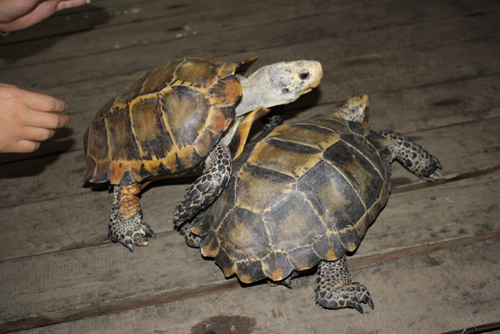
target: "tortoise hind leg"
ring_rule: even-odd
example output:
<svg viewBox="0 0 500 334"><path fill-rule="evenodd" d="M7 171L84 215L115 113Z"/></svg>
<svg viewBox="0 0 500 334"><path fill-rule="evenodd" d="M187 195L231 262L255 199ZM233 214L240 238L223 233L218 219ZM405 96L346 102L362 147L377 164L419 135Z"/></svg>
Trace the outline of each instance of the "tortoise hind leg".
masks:
<svg viewBox="0 0 500 334"><path fill-rule="evenodd" d="M361 284L356 282L352 282L347 266L345 255L336 261L320 261L319 266L316 290L316 302L320 304L323 308L331 309L354 308L363 314L363 309L360 303L367 303L373 310L374 304L367 289Z"/></svg>
<svg viewBox="0 0 500 334"><path fill-rule="evenodd" d="M141 187L138 183L129 185L113 185L114 197L111 212L111 216L108 231L108 238L114 242L120 242L131 251L133 251L133 244L140 246L148 246L148 237L156 238L156 236L149 226L142 221L142 209L138 197Z"/></svg>
<svg viewBox="0 0 500 334"><path fill-rule="evenodd" d="M392 131L383 131L380 133L387 141L387 146L392 154L392 159L396 159L405 167L415 175L427 181L438 180L441 176L439 169L443 169L438 159L434 157L421 147L410 139Z"/></svg>
<svg viewBox="0 0 500 334"><path fill-rule="evenodd" d="M212 151L205 162L205 167L202 174L187 190L182 201L175 208L173 221L178 228L187 222L191 221L197 214L204 210L214 202L220 195L222 191L226 186L229 181L232 168L231 153L227 145L218 144Z"/></svg>

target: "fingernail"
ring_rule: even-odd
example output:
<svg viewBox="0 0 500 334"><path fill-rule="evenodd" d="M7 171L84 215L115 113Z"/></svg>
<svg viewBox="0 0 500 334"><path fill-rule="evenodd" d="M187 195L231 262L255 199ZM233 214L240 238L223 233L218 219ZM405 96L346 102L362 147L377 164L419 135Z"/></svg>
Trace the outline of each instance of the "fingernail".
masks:
<svg viewBox="0 0 500 334"><path fill-rule="evenodd" d="M86 0L86 3L89 4L91 3L91 0Z"/></svg>

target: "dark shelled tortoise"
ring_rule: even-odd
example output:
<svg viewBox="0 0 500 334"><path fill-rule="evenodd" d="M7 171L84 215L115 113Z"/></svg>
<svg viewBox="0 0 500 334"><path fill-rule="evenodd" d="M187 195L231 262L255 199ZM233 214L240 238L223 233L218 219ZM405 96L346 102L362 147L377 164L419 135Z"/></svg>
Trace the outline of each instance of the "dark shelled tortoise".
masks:
<svg viewBox="0 0 500 334"><path fill-rule="evenodd" d="M306 121L276 127L247 147L236 161L229 184L215 203L182 228L189 246L201 247L202 256L214 258L227 277L235 274L244 284L266 279L289 286L294 275L319 265L316 293L316 301L325 308L336 309L350 307L362 312L361 303L366 303L373 309L373 303L368 291L362 284L352 282L346 264L346 252L352 252L357 248L367 229L387 202L391 186L391 162L396 159L415 175L429 181L439 178L441 166L438 160L409 139L390 131L372 132L366 122L368 96L357 96L348 101L340 111L328 116L319 116Z"/></svg>
<svg viewBox="0 0 500 334"><path fill-rule="evenodd" d="M241 76L258 57L253 57L239 63L226 63L197 58L180 58L153 70L131 83L98 111L85 134L84 142L88 169L83 180L95 183L109 182L115 187L108 235L111 240L120 242L133 251L133 244L147 246L149 237L155 237L154 233L142 219L142 211L138 196L142 188L155 179L202 174L188 190L182 202L177 205L174 220L179 224L192 217L212 202L227 183L231 172L232 159L241 153L253 121L268 112L268 107L289 103L318 85L322 76L321 65L315 61L303 61L283 62L263 67L247 78Z"/></svg>

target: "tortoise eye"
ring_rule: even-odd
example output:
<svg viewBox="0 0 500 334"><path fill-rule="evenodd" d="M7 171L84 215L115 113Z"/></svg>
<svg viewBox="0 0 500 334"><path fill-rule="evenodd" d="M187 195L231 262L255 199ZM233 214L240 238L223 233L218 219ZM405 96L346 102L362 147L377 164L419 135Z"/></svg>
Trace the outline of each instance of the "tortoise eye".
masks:
<svg viewBox="0 0 500 334"><path fill-rule="evenodd" d="M289 89L288 88L284 88L283 90L282 88L282 93L285 94L289 93Z"/></svg>
<svg viewBox="0 0 500 334"><path fill-rule="evenodd" d="M307 71L305 71L299 74L299 78L302 80L305 80L309 78L310 77L310 73Z"/></svg>

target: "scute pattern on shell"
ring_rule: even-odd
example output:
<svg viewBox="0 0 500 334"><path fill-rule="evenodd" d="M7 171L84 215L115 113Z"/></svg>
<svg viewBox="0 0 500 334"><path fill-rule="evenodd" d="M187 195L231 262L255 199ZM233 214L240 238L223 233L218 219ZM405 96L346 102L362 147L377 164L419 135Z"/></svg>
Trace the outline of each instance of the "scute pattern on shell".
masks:
<svg viewBox="0 0 500 334"><path fill-rule="evenodd" d="M95 183L108 181L112 184L127 184L140 182L160 175L164 177L175 176L197 172L201 163L212 149L231 122L235 114L235 106L242 93L242 87L234 74L237 69L238 64L216 62L198 58L181 58L153 70L130 84L113 99L99 110L87 131L84 140L88 170L83 180Z"/></svg>
<svg viewBox="0 0 500 334"><path fill-rule="evenodd" d="M369 226L386 203L389 195L391 170L388 161L390 154L377 134L369 130L368 124L344 121L339 115L317 117L305 122L279 126L263 140L247 146L235 164L231 181L219 199L193 222L192 232L201 237L201 254L207 257L213 257L226 276L237 275L242 282L249 283L267 278L276 281L284 280L295 271L303 271L315 266L322 260L331 261L341 258L345 253L356 249Z"/></svg>

